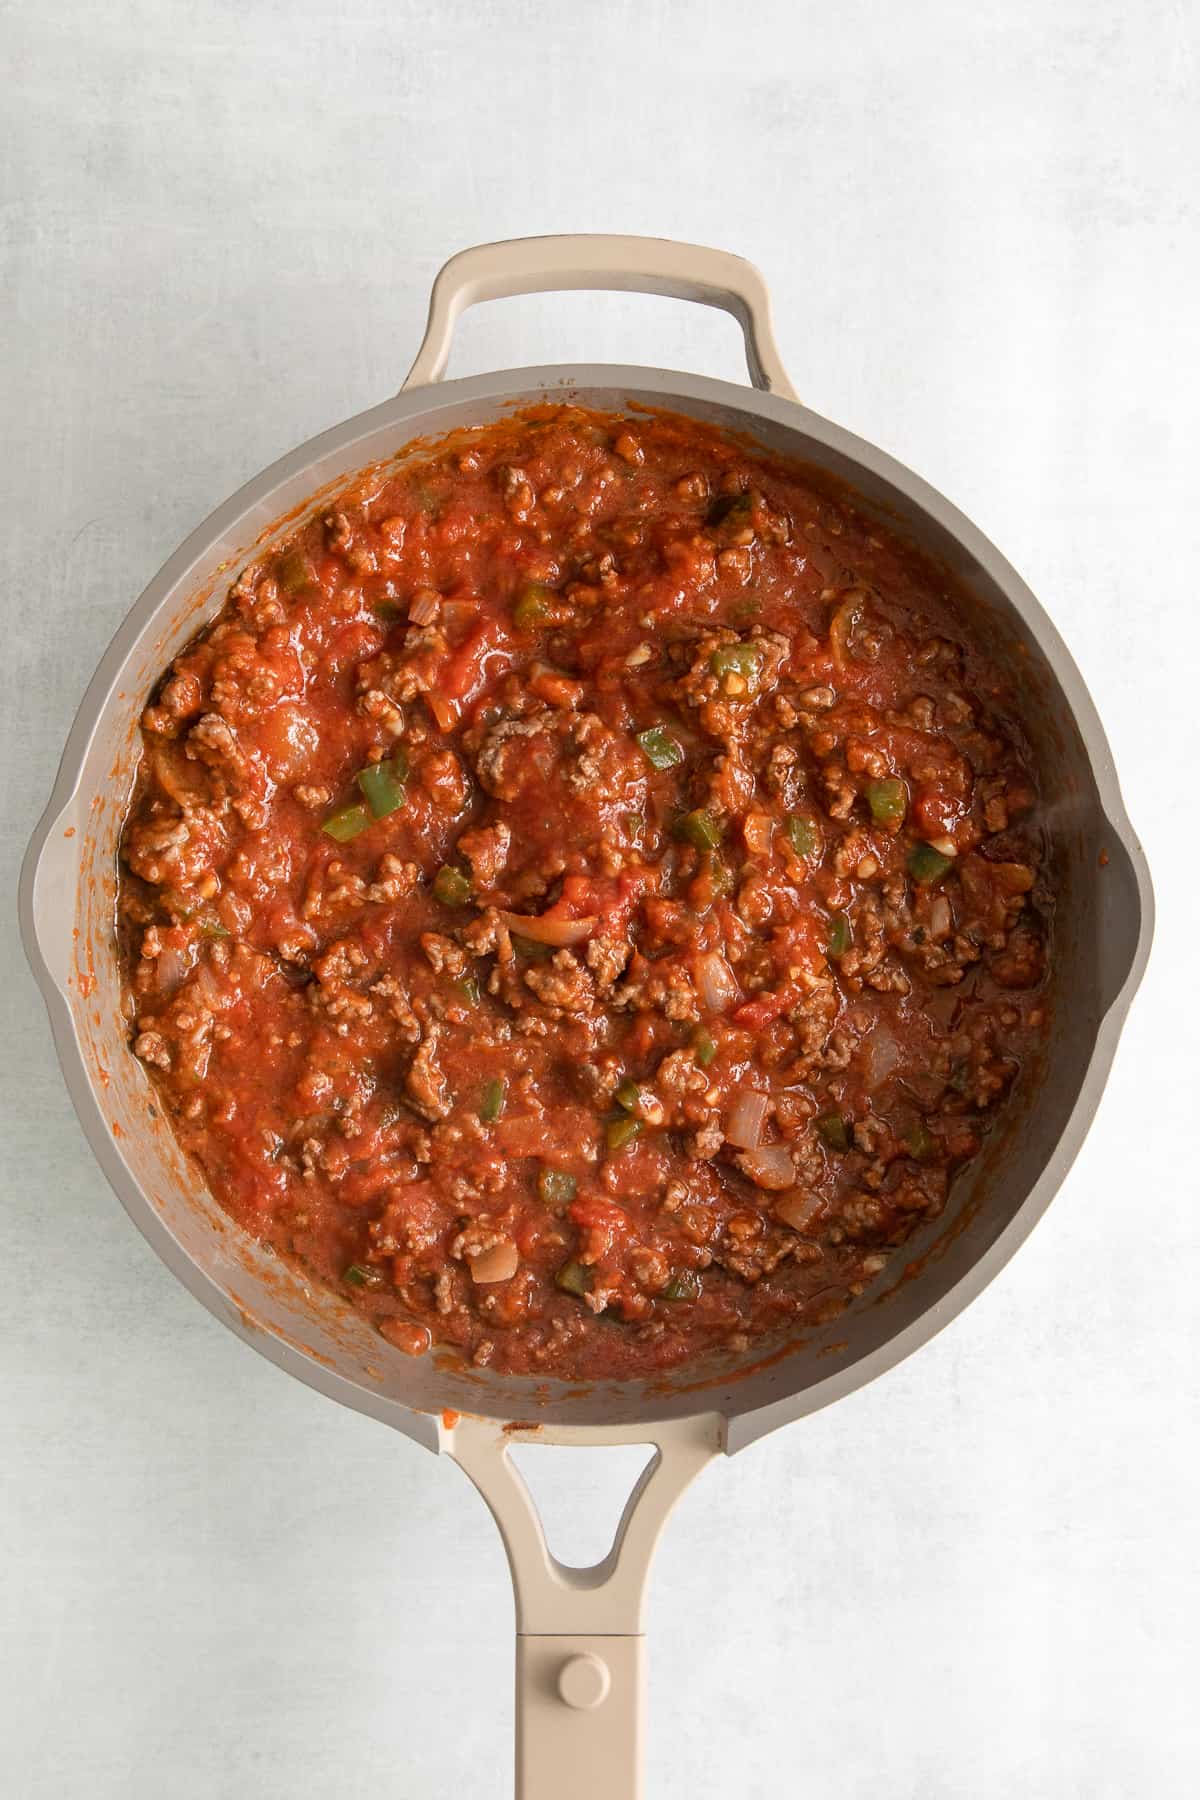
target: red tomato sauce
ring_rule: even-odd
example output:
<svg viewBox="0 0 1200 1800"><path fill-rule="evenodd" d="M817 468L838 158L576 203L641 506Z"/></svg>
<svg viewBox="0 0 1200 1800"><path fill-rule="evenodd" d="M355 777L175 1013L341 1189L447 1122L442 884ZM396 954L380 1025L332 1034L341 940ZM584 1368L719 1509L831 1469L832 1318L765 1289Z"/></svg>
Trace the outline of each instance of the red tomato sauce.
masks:
<svg viewBox="0 0 1200 1800"><path fill-rule="evenodd" d="M685 418L605 416L562 405L468 432L359 484L240 575L220 616L171 663L143 714L143 764L123 837L119 907L132 1043L180 1140L234 1219L360 1307L410 1354L452 1345L477 1366L574 1378L642 1376L833 1317L873 1282L916 1224L942 1212L955 1171L973 1156L1043 1032L1048 893L1035 776L1012 699L943 578L812 477Z"/></svg>

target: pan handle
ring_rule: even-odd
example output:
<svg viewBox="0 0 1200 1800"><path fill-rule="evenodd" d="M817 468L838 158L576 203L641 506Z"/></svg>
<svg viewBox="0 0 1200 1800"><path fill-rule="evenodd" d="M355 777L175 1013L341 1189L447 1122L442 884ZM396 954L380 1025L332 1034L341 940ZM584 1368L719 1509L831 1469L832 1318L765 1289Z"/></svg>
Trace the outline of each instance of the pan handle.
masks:
<svg viewBox="0 0 1200 1800"><path fill-rule="evenodd" d="M723 1447L724 1422L718 1414L655 1423L644 1428L506 1427L496 1421L466 1417L441 1425L441 1447L460 1465L487 1502L500 1531L510 1563L516 1610L516 1800L557 1800L568 1792L574 1800L638 1800L642 1797L644 1653L643 1602L650 1561L664 1523L686 1486ZM608 1557L590 1569L565 1566L550 1552L533 1497L507 1452L513 1442L595 1445L653 1443L657 1452L630 1495Z"/></svg>
<svg viewBox="0 0 1200 1800"><path fill-rule="evenodd" d="M793 400L797 397L785 370L773 334L769 295L763 276L752 264L729 252L671 240L631 236L590 234L534 237L509 240L467 248L449 259L438 273L432 289L425 337L402 387L410 389L441 380L446 368L454 326L462 311L477 302L535 292L592 289L646 292L691 301L728 311L743 328L750 379L755 388Z"/></svg>

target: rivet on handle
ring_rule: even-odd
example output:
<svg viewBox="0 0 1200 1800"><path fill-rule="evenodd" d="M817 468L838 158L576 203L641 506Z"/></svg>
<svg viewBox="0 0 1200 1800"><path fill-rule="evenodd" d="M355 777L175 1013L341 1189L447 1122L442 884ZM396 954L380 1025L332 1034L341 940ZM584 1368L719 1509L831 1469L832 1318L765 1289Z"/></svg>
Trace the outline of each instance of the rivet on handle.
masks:
<svg viewBox="0 0 1200 1800"><path fill-rule="evenodd" d="M579 1710L594 1710L607 1698L611 1685L611 1676L607 1665L596 1655L584 1654L574 1656L565 1661L559 1671L557 1685L560 1697L569 1707Z"/></svg>

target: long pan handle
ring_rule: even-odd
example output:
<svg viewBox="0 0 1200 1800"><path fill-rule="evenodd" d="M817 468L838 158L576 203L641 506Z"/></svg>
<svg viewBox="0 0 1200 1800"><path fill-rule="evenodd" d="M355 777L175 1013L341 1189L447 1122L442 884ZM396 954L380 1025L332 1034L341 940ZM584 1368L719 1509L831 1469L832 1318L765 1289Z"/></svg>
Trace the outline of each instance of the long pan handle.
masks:
<svg viewBox="0 0 1200 1800"><path fill-rule="evenodd" d="M791 399L796 397L774 339L768 290L759 269L732 253L672 240L630 236L585 234L523 238L475 246L457 253L440 269L432 288L426 333L403 387L409 389L441 380L446 369L455 323L465 308L482 301L535 292L593 289L647 292L712 306L730 313L742 327L751 382L756 388Z"/></svg>
<svg viewBox="0 0 1200 1800"><path fill-rule="evenodd" d="M516 1800L606 1800L641 1800L643 1793L644 1591L653 1551L669 1513L688 1484L723 1447L723 1420L711 1414L638 1428L507 1428L494 1421L463 1417L441 1427L441 1448L460 1464L492 1511L508 1554L516 1608ZM652 1443L657 1451L629 1497L610 1555L592 1568L579 1569L562 1564L550 1552L533 1498L508 1454L512 1442L594 1445Z"/></svg>

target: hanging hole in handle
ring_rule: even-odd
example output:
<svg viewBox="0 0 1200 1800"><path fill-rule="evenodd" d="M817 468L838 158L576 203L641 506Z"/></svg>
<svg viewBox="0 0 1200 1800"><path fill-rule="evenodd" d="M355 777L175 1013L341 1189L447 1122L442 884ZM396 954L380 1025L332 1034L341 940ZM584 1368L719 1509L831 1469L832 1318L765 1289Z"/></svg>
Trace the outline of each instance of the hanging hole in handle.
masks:
<svg viewBox="0 0 1200 1800"><path fill-rule="evenodd" d="M580 1447L513 1442L506 1451L532 1495L550 1553L567 1568L588 1569L602 1563L613 1548L626 1505L641 1476L659 1453L653 1444Z"/></svg>
<svg viewBox="0 0 1200 1800"><path fill-rule="evenodd" d="M587 289L510 296L466 309L456 321L446 380L492 370L544 364L633 364L655 369L693 370L739 385L745 385L746 354L742 329L732 315L717 308L684 305L668 297L633 291L600 291Z"/></svg>

